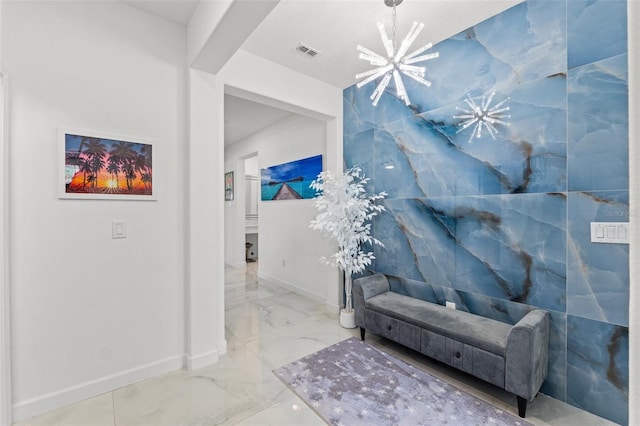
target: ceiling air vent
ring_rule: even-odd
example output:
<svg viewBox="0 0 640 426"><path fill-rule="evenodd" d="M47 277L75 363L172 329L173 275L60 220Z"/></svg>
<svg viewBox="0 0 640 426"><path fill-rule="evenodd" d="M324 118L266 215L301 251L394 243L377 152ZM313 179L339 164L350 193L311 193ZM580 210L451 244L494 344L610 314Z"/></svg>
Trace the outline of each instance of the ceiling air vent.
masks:
<svg viewBox="0 0 640 426"><path fill-rule="evenodd" d="M321 53L317 50L309 46L302 43L300 43L295 47L294 52L295 52L309 59L311 59L315 57Z"/></svg>

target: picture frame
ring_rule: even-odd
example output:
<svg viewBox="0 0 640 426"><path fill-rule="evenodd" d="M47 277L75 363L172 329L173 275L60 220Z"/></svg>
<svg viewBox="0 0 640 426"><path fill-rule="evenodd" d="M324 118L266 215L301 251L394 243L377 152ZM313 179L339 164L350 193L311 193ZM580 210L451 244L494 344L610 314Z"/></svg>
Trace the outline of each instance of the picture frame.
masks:
<svg viewBox="0 0 640 426"><path fill-rule="evenodd" d="M155 160L153 143L134 138L113 135L91 131L67 129L58 129L58 199L157 200L157 183L154 178Z"/></svg>
<svg viewBox="0 0 640 426"><path fill-rule="evenodd" d="M225 201L233 201L234 199L234 173L235 172L232 171L225 173L224 190L225 188Z"/></svg>
<svg viewBox="0 0 640 426"><path fill-rule="evenodd" d="M323 169L323 155L314 156L276 165L261 169L261 201L278 201L287 200L310 199L315 198L317 192L310 187L310 183L316 179L318 175Z"/></svg>

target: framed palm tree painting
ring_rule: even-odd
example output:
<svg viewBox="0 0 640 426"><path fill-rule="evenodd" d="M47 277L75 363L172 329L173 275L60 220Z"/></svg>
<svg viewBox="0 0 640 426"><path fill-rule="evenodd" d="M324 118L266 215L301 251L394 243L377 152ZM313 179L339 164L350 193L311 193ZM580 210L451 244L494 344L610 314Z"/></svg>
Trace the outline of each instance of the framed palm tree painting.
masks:
<svg viewBox="0 0 640 426"><path fill-rule="evenodd" d="M58 198L93 199L156 200L155 182L153 178L154 166L153 145L148 142L134 141L130 139L83 131L59 130L59 167Z"/></svg>

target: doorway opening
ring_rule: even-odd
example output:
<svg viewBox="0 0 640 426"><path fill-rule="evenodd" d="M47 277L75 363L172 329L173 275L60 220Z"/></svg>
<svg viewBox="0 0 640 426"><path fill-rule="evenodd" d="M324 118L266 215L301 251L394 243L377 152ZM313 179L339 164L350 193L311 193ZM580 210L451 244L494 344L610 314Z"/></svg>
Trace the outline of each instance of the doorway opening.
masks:
<svg viewBox="0 0 640 426"><path fill-rule="evenodd" d="M259 207L260 185L260 175L259 164L257 154L244 159L245 165L245 236L245 262L250 263L256 262L258 258L259 248L258 242L259 240Z"/></svg>

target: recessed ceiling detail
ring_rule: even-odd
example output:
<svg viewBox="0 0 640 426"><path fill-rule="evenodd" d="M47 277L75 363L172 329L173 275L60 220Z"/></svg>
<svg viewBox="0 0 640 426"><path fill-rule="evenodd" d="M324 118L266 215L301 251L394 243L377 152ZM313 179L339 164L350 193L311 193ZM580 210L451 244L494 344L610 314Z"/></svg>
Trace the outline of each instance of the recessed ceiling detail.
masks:
<svg viewBox="0 0 640 426"><path fill-rule="evenodd" d="M311 47L303 43L299 43L294 49L294 53L295 52L309 59L313 59L314 58L321 53L318 50Z"/></svg>

